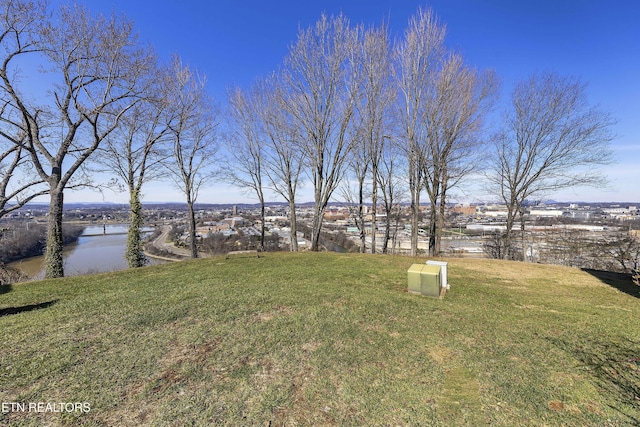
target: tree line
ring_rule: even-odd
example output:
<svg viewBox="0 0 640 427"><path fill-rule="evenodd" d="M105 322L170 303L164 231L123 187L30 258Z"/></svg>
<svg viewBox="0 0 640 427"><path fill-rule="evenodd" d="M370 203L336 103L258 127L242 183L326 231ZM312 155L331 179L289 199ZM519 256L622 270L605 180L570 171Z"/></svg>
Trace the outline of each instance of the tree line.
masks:
<svg viewBox="0 0 640 427"><path fill-rule="evenodd" d="M610 161L611 116L588 103L585 83L550 72L536 74L516 85L496 132L486 124L498 101L499 79L492 70L478 70L445 44L445 26L430 9L419 7L400 38L393 42L387 25L353 25L345 16L321 16L315 24L300 30L279 68L246 88L229 88L226 110L220 112L207 92L206 77L183 63L177 55L165 60L137 38L133 24L123 16L96 16L77 4L54 8L42 1L0 0L0 151L0 217L42 194L50 197L46 247L46 277L62 277L62 213L64 190L105 185L93 179L96 171L111 171L129 195L131 211L127 256L131 268L144 264L139 230L142 222L141 201L143 185L153 179L170 179L183 193L189 209L189 228L192 257L197 257L194 205L201 189L214 178L227 180L254 193L264 210L266 190L274 190L290 204L291 251L298 251L296 203L300 186L307 181L313 186L314 208L311 223L311 250L319 250L323 218L329 200L338 193L355 206L354 216L364 243L365 229L365 204L372 204L372 230L377 229L377 214L383 211L388 233L400 201L411 202L411 254L418 252L418 220L423 194L429 206L429 254L439 254L447 198L473 176L484 174L494 195L507 204L508 218L502 253L510 259L514 248L511 231L527 198L573 185L598 185L603 178L594 167ZM46 94L33 93L33 63L45 72ZM370 250L376 251L374 232Z"/></svg>
<svg viewBox="0 0 640 427"><path fill-rule="evenodd" d="M46 244L46 228L45 224L31 223L12 224L11 229L0 229L0 264L6 264L29 257L38 256L42 255L44 249ZM75 242L82 233L84 229L82 226L70 225L64 228L63 239L64 244Z"/></svg>
<svg viewBox="0 0 640 427"><path fill-rule="evenodd" d="M486 124L498 101L499 79L492 70L480 71L468 64L461 54L445 47L445 27L430 9L418 8L400 39L392 43L387 26L351 25L345 16L322 17L312 26L301 31L280 68L249 87L230 90L227 118L231 128L226 140L232 159L226 173L237 184L253 191L264 207L264 188L274 189L290 204L292 243L297 233L295 202L300 181L307 178L313 186L315 207L311 231L312 250L317 250L322 220L328 200L337 190L353 207L353 216L360 231L361 249L365 251L365 205L371 205L371 251L376 252L377 212L384 212L387 233L399 201L409 200L411 207L411 255L417 255L421 198L426 195L428 207L429 255L439 255L447 200L453 190L462 190L471 177L484 176L485 188L508 206L507 231L500 240L502 258L515 259L514 225L519 218L523 237L525 200L568 187L583 185L601 185L606 180L596 167L611 162L612 120L609 114L588 102L586 85L578 79L551 72L536 73L516 85L499 123L492 129Z"/></svg>

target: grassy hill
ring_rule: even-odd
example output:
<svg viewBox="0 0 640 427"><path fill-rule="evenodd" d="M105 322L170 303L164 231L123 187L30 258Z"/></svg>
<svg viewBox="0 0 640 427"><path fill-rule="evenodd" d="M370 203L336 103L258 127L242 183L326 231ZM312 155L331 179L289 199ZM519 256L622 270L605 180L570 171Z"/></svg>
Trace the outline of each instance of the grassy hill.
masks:
<svg viewBox="0 0 640 427"><path fill-rule="evenodd" d="M568 268L486 260L448 259L451 291L442 301L406 293L406 270L417 258L337 254L268 254L262 258L215 258L162 265L137 270L16 285L0 297L2 344L0 352L0 402L87 402L90 412L39 413L14 411L0 414L0 424L23 425L316 425L623 426L640 424L640 292L624 279Z"/></svg>

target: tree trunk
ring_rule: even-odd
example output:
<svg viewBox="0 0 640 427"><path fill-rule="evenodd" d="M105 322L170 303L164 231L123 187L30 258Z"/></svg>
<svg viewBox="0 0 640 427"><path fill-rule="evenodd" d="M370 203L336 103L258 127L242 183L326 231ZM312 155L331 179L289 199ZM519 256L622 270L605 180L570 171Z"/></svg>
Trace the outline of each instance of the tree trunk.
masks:
<svg viewBox="0 0 640 427"><path fill-rule="evenodd" d="M429 219L429 243L428 247L430 256L435 256L437 253L436 243L437 227L437 208L436 204L435 204L432 199L431 203Z"/></svg>
<svg viewBox="0 0 640 427"><path fill-rule="evenodd" d="M324 208L322 209L317 209L312 222L311 241L311 251L318 251L320 250L319 246L319 242L320 236L323 220L324 212Z"/></svg>
<svg viewBox="0 0 640 427"><path fill-rule="evenodd" d="M289 205L290 211L290 252L299 252L297 237L297 219L295 207L295 203L293 197L290 197Z"/></svg>
<svg viewBox="0 0 640 427"><path fill-rule="evenodd" d="M514 209L508 208L506 226L506 230L503 238L501 239L503 244L503 259L513 259L512 252L513 251L512 244L512 232L515 221L515 214Z"/></svg>
<svg viewBox="0 0 640 427"><path fill-rule="evenodd" d="M522 252L522 259L525 263L527 260L527 251L525 233L525 231L524 210L522 208L519 210L519 214L521 225L521 230Z"/></svg>
<svg viewBox="0 0 640 427"><path fill-rule="evenodd" d="M130 190L130 224L128 232L128 236L126 254L126 258L128 262L129 268L136 268L144 266L145 262L141 240L141 228L143 220L142 215L142 207L139 196L139 191L132 188Z"/></svg>
<svg viewBox="0 0 640 427"><path fill-rule="evenodd" d="M435 254L433 255L439 256L441 253L441 245L442 233L444 228L446 208L446 190L447 182L446 179L442 186L443 187L440 195L440 199L439 212L437 218L436 236L435 245Z"/></svg>
<svg viewBox="0 0 640 427"><path fill-rule="evenodd" d="M418 230L420 207L420 194L423 182L420 166L418 163L418 154L413 146L413 142L410 143L412 145L409 157L409 184L411 196L411 245L410 256L417 256L418 252Z"/></svg>
<svg viewBox="0 0 640 427"><path fill-rule="evenodd" d="M391 234L391 217L392 211L387 211L387 216L385 222L386 229L384 234L382 251L383 255L388 253L388 244Z"/></svg>
<svg viewBox="0 0 640 427"><path fill-rule="evenodd" d="M434 256L439 256L441 253L441 249L442 231L444 227L445 210L445 206L441 200L440 204L436 222L435 237Z"/></svg>
<svg viewBox="0 0 640 427"><path fill-rule="evenodd" d="M438 229L439 221L438 200L440 197L442 183L440 181L440 169L434 166L434 170L431 172L432 176L426 180L426 189L429 199L430 204L429 227L429 237L428 252L430 256L437 256L439 251L438 242Z"/></svg>
<svg viewBox="0 0 640 427"><path fill-rule="evenodd" d="M364 182L362 179L359 184L359 188L358 213L358 217L360 237L360 253L366 253L366 232L365 228L364 197Z"/></svg>
<svg viewBox="0 0 640 427"><path fill-rule="evenodd" d="M191 257L192 259L198 258L197 244L196 239L196 227L195 214L193 204L193 202L189 196L187 201L188 207L189 232L190 247Z"/></svg>
<svg viewBox="0 0 640 427"><path fill-rule="evenodd" d="M417 256L418 250L418 234L419 216L420 196L420 192L414 188L412 188L411 193L412 193L411 210L411 227L412 225L411 234L411 256Z"/></svg>
<svg viewBox="0 0 640 427"><path fill-rule="evenodd" d="M48 278L64 277L63 248L62 220L63 208L63 190L52 188L50 194L50 202L47 229L47 239L45 257L45 277Z"/></svg>
<svg viewBox="0 0 640 427"><path fill-rule="evenodd" d="M392 254L396 254L396 250L398 231L400 217L399 212L396 216L394 224L394 229L392 237Z"/></svg>
<svg viewBox="0 0 640 427"><path fill-rule="evenodd" d="M371 253L374 254L376 253L376 244L377 220L376 216L377 212L377 175L378 173L376 165L374 164L372 172L373 176L372 189L372 209L371 216L372 214L371 229Z"/></svg>
<svg viewBox="0 0 640 427"><path fill-rule="evenodd" d="M264 252L265 242L265 205L264 198L260 196L261 214L261 224L260 245L260 250Z"/></svg>

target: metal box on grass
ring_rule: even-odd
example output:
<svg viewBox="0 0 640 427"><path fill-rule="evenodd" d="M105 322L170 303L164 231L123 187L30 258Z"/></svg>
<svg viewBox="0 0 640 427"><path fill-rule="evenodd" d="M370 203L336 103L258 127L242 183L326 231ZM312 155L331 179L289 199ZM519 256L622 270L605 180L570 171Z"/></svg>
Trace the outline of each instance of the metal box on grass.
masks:
<svg viewBox="0 0 640 427"><path fill-rule="evenodd" d="M448 262L432 260L427 260L426 263L428 265L437 265L441 267L441 273L440 275L441 285L442 289L443 287L445 292L449 290L450 286L448 282Z"/></svg>
<svg viewBox="0 0 640 427"><path fill-rule="evenodd" d="M408 293L421 294L421 276L420 274L424 265L422 264L412 264L408 271Z"/></svg>
<svg viewBox="0 0 640 427"><path fill-rule="evenodd" d="M408 292L411 293L440 298L442 289L440 274L440 266L436 265L414 264L408 269Z"/></svg>

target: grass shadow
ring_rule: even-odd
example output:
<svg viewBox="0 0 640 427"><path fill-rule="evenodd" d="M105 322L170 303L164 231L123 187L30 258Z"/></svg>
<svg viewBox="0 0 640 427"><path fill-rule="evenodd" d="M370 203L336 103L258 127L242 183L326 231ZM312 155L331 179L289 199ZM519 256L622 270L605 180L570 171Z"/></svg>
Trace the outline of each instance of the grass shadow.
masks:
<svg viewBox="0 0 640 427"><path fill-rule="evenodd" d="M626 416L633 425L640 425L640 366L640 343L629 339L621 339L617 341L600 339L592 337L576 337L572 339L549 338L553 344L572 355L583 365L597 386L608 394L615 397L615 403L609 403L610 408Z"/></svg>
<svg viewBox="0 0 640 427"><path fill-rule="evenodd" d="M636 298L640 298L640 286L635 285L632 280L631 274L604 271L587 269L584 268L581 270L595 277L604 283L618 290Z"/></svg>
<svg viewBox="0 0 640 427"><path fill-rule="evenodd" d="M57 300L53 300L37 304L34 304L17 307L9 307L0 309L0 317L10 315L26 312L49 307L53 305L59 301Z"/></svg>
<svg viewBox="0 0 640 427"><path fill-rule="evenodd" d="M3 284L1 285L0 286L0 295L8 293L12 291L12 285L8 284Z"/></svg>

